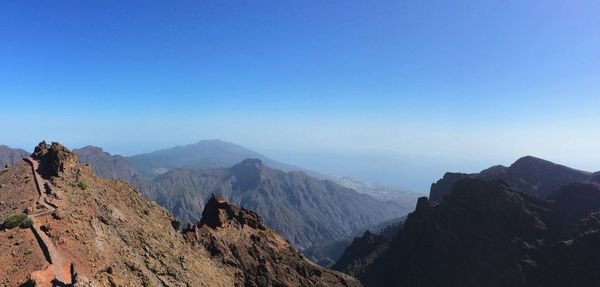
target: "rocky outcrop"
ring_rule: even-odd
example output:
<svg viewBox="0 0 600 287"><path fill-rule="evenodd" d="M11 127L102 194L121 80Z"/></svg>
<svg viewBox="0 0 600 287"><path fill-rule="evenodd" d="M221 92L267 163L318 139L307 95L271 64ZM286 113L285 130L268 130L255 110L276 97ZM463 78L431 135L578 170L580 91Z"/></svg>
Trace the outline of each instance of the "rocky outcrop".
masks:
<svg viewBox="0 0 600 287"><path fill-rule="evenodd" d="M456 182L451 192L444 197L439 204L423 199L419 200L416 210L408 216L403 228L392 240L389 247L357 276L367 286L596 286L598 279L597 267L600 259L599 221L600 201L600 186L593 184L573 184L560 189L553 200L543 200L512 188L503 180L485 181L468 178Z"/></svg>
<svg viewBox="0 0 600 287"><path fill-rule="evenodd" d="M262 224L259 216L250 210L239 208L227 202L222 197L213 196L207 201L200 224L191 226L183 231L184 236L194 245L198 253L206 253L227 265L239 270L236 285L243 286L360 286L357 280L346 275L325 269L311 262L279 235Z"/></svg>
<svg viewBox="0 0 600 287"><path fill-rule="evenodd" d="M589 172L573 169L568 167L530 156L526 156L519 159L509 167L499 166L492 167L475 174L453 173L447 173L439 180L431 186L429 199L436 202L441 202L444 194L448 194L456 182L465 178L471 178L485 181L489 181L501 179L507 183L512 187L520 191L542 199L546 199L554 195L562 186L574 183L581 183L594 181L594 175Z"/></svg>
<svg viewBox="0 0 600 287"><path fill-rule="evenodd" d="M200 226L207 226L213 228L222 228L231 225L245 225L260 230L266 230L266 227L262 224L259 216L254 212L244 208L239 208L226 202L226 200L222 197L216 196L213 194L209 199L203 211L202 217L200 221Z"/></svg>
<svg viewBox="0 0 600 287"><path fill-rule="evenodd" d="M54 142L50 145L43 141L36 146L31 157L40 162L39 172L46 177L58 176L61 175L70 177L77 173L78 162L75 154L71 153L68 149L59 143Z"/></svg>

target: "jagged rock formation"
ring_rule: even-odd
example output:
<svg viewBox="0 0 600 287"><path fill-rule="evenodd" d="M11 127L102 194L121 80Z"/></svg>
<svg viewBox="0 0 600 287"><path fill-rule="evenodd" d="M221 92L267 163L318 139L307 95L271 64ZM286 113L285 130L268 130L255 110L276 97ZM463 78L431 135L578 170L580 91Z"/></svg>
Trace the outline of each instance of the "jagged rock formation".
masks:
<svg viewBox="0 0 600 287"><path fill-rule="evenodd" d="M21 149L14 149L9 147L5 145L0 145L0 169L3 168L7 165L12 165L16 163L21 161L21 160L29 155L29 153Z"/></svg>
<svg viewBox="0 0 600 287"><path fill-rule="evenodd" d="M375 224L401 215L394 204L379 201L369 196L341 186L329 181L318 180L301 172L293 172L287 173L267 167L259 159L245 160L231 168L211 170L191 170L179 169L171 171L155 179L152 185L141 188L150 196L155 196L156 202L174 212L177 217L189 222L195 222L199 220L206 199L213 193L224 197L234 204L254 210L264 219L266 225L277 231L299 248L304 248L320 242L343 239L363 227Z"/></svg>
<svg viewBox="0 0 600 287"><path fill-rule="evenodd" d="M208 201L204 209L200 223L184 230L185 237L192 242L199 253L208 253L212 257L238 270L236 285L243 286L360 286L359 282L349 276L322 268L308 260L279 235L265 226L257 214L247 209L237 207L226 202L224 198L213 195ZM256 180L250 177L249 181Z"/></svg>
<svg viewBox="0 0 600 287"><path fill-rule="evenodd" d="M577 170L541 159L530 156L526 156L518 160L509 167L499 166L494 166L476 174L452 173L446 173L443 178L432 184L430 191L430 200L437 202L441 201L444 194L448 194L452 188L455 182L465 178L472 178L487 181L500 179L505 181L512 187L539 198L544 199L552 196L560 188L565 185L574 183L595 181L600 183L600 178L589 172Z"/></svg>
<svg viewBox="0 0 600 287"><path fill-rule="evenodd" d="M48 185L44 187L48 201L61 212L39 219L40 229L47 241L56 248L49 254L51 258L63 258L72 263L73 268L61 266L61 270L67 269L72 278L76 278L78 286L169 286L233 286L235 270L193 250L180 233L171 226L172 216L164 209L144 199L140 194L125 183L96 177L90 169L77 163L77 157L58 143L40 143L32 156L39 164L38 172L42 174ZM55 271L49 270L47 255L30 229L15 228L0 232L0 245L4 251L0 253L0 286L18 286L25 283L30 278L38 284L48 284ZM42 204L35 204L38 197L30 164L19 162L0 173L0 214L4 218L13 213L33 208L41 211L50 208Z"/></svg>
<svg viewBox="0 0 600 287"><path fill-rule="evenodd" d="M79 175L80 170L78 167L78 162L76 156L65 147L57 143L53 143L49 145L44 141L35 147L34 151L31 157L40 163L39 172L48 178L60 176L71 178L75 175Z"/></svg>
<svg viewBox="0 0 600 287"><path fill-rule="evenodd" d="M423 198L419 200L416 210L408 216L403 228L391 241L389 247L373 261L359 268L358 277L367 286L596 286L600 279L597 267L600 260L600 228L598 212L600 208L600 186L596 184L576 184L563 187L555 195L554 200L542 200L528 194L513 189L504 181L484 181L467 178L456 182L451 192L442 198L439 204Z"/></svg>

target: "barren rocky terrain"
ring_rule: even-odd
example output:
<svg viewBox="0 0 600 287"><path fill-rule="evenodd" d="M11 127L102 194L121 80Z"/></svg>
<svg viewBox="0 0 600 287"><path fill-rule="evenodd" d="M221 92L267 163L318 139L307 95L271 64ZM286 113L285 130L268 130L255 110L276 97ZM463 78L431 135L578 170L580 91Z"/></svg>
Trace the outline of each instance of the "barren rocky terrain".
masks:
<svg viewBox="0 0 600 287"><path fill-rule="evenodd" d="M28 159L2 169L0 176L0 212L3 222L0 234L0 245L5 252L0 253L0 286L362 286L350 276L325 269L311 262L279 235L264 226L256 213L225 204L227 212L222 214L223 206L208 206L206 213L197 227L187 229L182 234L179 224L167 210L146 199L126 182L96 177L90 167L79 163L75 155L58 143L47 144L42 141ZM228 223L217 225L205 222L214 222L215 218ZM13 225L11 219L22 218L18 225Z"/></svg>

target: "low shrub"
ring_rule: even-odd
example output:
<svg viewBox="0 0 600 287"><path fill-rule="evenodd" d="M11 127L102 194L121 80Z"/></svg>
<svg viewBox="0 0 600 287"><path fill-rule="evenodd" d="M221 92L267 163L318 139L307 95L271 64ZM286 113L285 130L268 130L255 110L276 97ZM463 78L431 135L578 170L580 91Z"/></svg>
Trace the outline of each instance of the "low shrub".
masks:
<svg viewBox="0 0 600 287"><path fill-rule="evenodd" d="M4 220L3 224L3 228L7 229L11 229L23 224L26 219L29 219L27 215L19 212L20 213L15 213L10 215Z"/></svg>
<svg viewBox="0 0 600 287"><path fill-rule="evenodd" d="M28 217L22 222L21 227L22 228L31 228L33 226L33 222L31 218L29 217Z"/></svg>
<svg viewBox="0 0 600 287"><path fill-rule="evenodd" d="M76 185L82 190L88 189L86 188L88 187L86 183L82 181L78 181Z"/></svg>

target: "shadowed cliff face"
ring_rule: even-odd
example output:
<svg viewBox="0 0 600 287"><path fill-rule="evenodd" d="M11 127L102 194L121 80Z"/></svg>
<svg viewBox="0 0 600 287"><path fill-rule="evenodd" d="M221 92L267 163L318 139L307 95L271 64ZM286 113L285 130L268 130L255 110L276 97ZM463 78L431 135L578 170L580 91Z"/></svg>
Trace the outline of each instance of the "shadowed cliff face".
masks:
<svg viewBox="0 0 600 287"><path fill-rule="evenodd" d="M346 275L325 269L311 262L279 235L262 224L259 216L250 210L239 208L227 202L222 197L212 196L208 201L204 209L202 218L199 224L188 228L183 232L188 241L195 245L196 251L202 254L207 254L229 266L240 270L236 277L240 286L361 286L357 280Z"/></svg>
<svg viewBox="0 0 600 287"><path fill-rule="evenodd" d="M446 173L443 177L431 186L429 199L433 201L440 202L444 194L448 194L456 182L465 178L470 178L488 181L500 179L504 181L514 188L520 191L542 199L548 198L554 195L562 186L574 183L598 181L600 178L595 174L570 168L541 159L529 156L526 156L518 160L509 167L499 166L494 166L476 174L454 173Z"/></svg>
<svg viewBox="0 0 600 287"><path fill-rule="evenodd" d="M595 184L576 184L563 187L556 194L555 200L542 200L511 188L503 181L486 182L467 178L456 182L451 192L438 204L429 201L425 198L420 200L415 211L409 215L402 230L390 242L390 246L371 263L363 264L358 273L359 279L367 286L571 286L566 282L577 282L576 286L595 286L600 278L597 268L600 257L600 243L598 217L596 212L600 211L600 187Z"/></svg>
<svg viewBox="0 0 600 287"><path fill-rule="evenodd" d="M361 274L363 267L371 263L389 247L390 240L380 235L374 234L368 231L367 231L360 237L355 238L347 248L342 256L331 268L331 269L339 271L355 276Z"/></svg>

